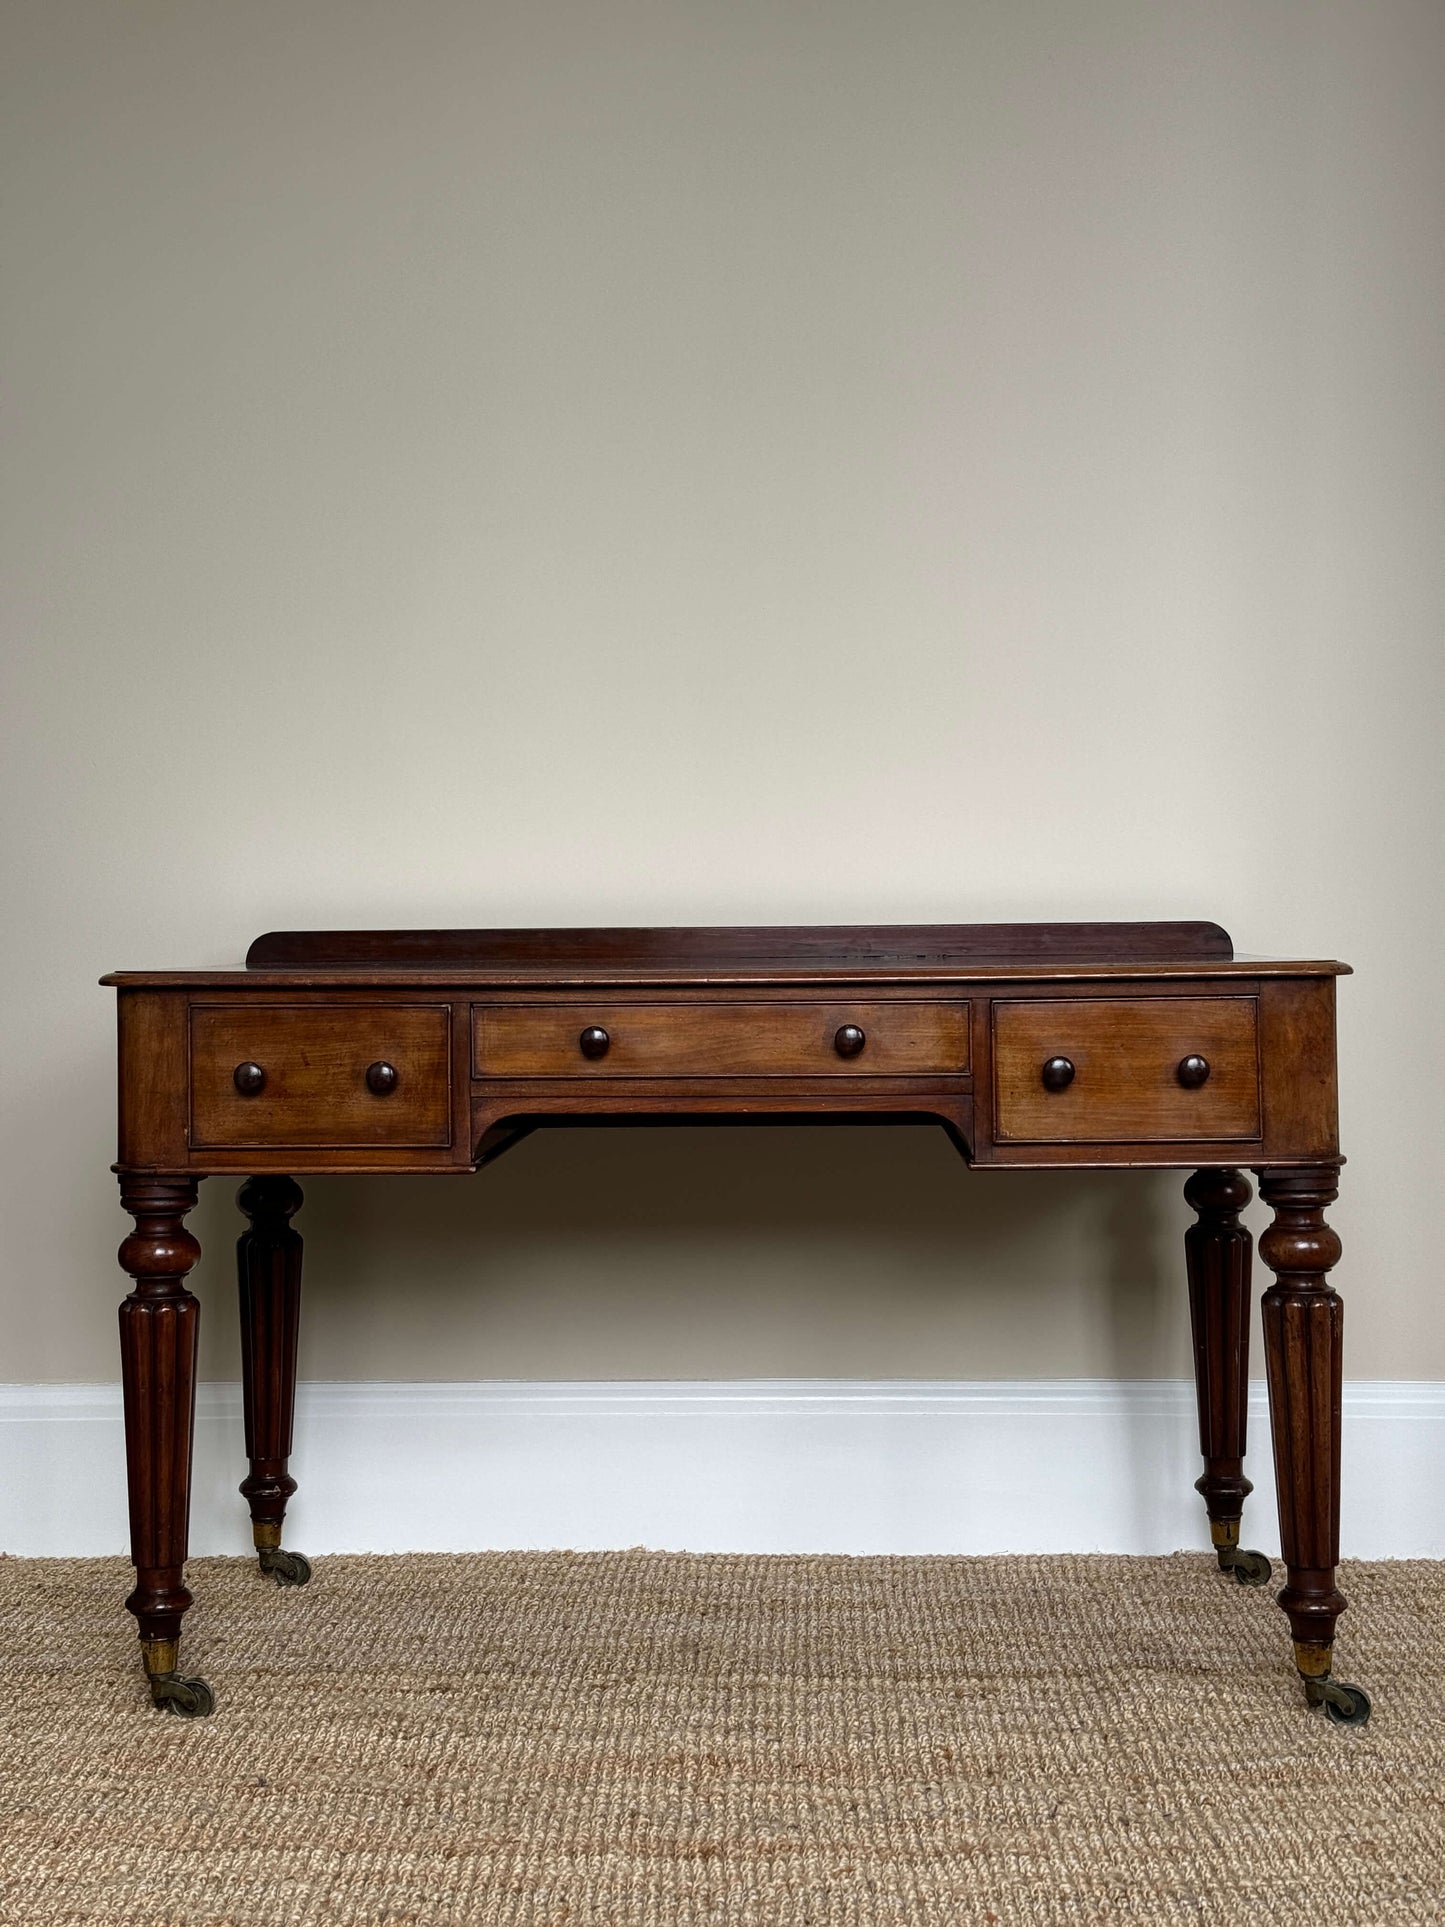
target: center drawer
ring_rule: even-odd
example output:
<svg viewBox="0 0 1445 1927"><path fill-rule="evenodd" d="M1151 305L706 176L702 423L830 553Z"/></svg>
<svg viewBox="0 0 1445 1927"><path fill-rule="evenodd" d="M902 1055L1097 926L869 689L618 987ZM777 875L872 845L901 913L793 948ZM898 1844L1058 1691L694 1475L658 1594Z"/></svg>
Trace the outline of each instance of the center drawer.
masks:
<svg viewBox="0 0 1445 1927"><path fill-rule="evenodd" d="M947 1075L968 1070L969 1005L965 1002L731 1002L650 1003L502 1004L473 1006L473 1072L478 1077L658 1077Z"/></svg>

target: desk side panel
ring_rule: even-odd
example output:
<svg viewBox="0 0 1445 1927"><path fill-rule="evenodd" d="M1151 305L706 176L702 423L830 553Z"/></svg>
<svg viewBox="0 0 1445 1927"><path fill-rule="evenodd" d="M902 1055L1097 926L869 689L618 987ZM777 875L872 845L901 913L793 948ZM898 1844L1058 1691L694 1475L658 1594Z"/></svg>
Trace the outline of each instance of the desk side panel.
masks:
<svg viewBox="0 0 1445 1927"><path fill-rule="evenodd" d="M1266 1159L1329 1162L1339 1157L1335 977L1261 982L1259 1000L1261 1069Z"/></svg>
<svg viewBox="0 0 1445 1927"><path fill-rule="evenodd" d="M129 1168L183 1171L189 1168L188 1115L187 994L183 991L120 990L117 996L118 1056L118 1162Z"/></svg>

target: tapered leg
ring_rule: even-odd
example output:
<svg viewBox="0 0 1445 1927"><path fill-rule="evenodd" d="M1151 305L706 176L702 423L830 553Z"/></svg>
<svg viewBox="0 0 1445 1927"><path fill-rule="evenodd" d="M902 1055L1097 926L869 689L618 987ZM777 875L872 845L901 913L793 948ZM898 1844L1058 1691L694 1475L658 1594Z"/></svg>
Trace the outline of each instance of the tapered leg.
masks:
<svg viewBox="0 0 1445 1927"><path fill-rule="evenodd" d="M240 1190L237 1201L251 1223L237 1244L245 1444L250 1470L239 1489L249 1504L260 1567L283 1584L302 1585L311 1577L311 1566L302 1555L282 1550L281 1541L286 1504L297 1488L288 1471L294 1416L302 1253L302 1240L288 1221L302 1203L302 1190L289 1176L253 1177Z"/></svg>
<svg viewBox="0 0 1445 1927"><path fill-rule="evenodd" d="M1340 1241L1323 1214L1338 1192L1335 1166L1261 1172L1261 1195L1274 1211L1273 1222L1260 1239L1260 1253L1276 1279L1263 1298L1263 1322L1282 1544L1288 1582L1276 1597L1291 1622L1296 1663L1311 1704L1324 1704L1330 1716L1341 1723L1362 1724L1371 1710L1365 1693L1330 1678L1335 1622L1347 1603L1335 1585L1339 1531L1343 1307L1326 1275L1340 1257Z"/></svg>
<svg viewBox="0 0 1445 1927"><path fill-rule="evenodd" d="M135 1220L135 1229L120 1246L119 1262L134 1283L119 1312L132 1559L138 1580L125 1605L137 1620L145 1668L155 1704L171 1712L196 1716L213 1711L213 1696L204 1681L182 1677L177 1670L182 1617L193 1600L182 1579L187 1547L199 1306L184 1282L200 1256L199 1244L183 1223L198 1198L196 1179L121 1176L122 1204Z"/></svg>
<svg viewBox="0 0 1445 1927"><path fill-rule="evenodd" d="M1185 1234L1201 1449L1206 1468L1195 1487L1204 1497L1220 1569L1230 1570L1242 1585L1264 1585L1272 1574L1265 1555L1240 1548L1242 1506L1253 1485L1243 1472L1246 1440L1252 1239L1238 1216L1254 1193L1242 1171L1213 1168L1196 1171L1186 1183L1185 1197L1199 1219Z"/></svg>

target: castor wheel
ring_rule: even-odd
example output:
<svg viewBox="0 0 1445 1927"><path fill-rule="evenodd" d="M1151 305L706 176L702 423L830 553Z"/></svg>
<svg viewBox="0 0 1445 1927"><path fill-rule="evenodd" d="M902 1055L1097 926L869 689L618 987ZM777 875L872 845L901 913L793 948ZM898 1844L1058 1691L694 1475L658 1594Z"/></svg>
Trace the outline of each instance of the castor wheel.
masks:
<svg viewBox="0 0 1445 1927"><path fill-rule="evenodd" d="M304 1586L312 1577L312 1568L305 1556L276 1547L258 1549L258 1559L261 1571L272 1575L280 1586Z"/></svg>
<svg viewBox="0 0 1445 1927"><path fill-rule="evenodd" d="M1235 1545L1216 1547L1218 1567L1223 1572L1232 1572L1237 1585L1257 1587L1267 1584L1272 1576L1272 1567L1268 1558L1260 1552L1243 1549Z"/></svg>
<svg viewBox="0 0 1445 1927"><path fill-rule="evenodd" d="M1312 1706L1323 1705L1328 1720L1334 1724L1353 1728L1363 1727L1369 1720L1372 1709L1368 1694L1362 1688L1325 1676L1321 1678L1306 1677L1304 1681L1307 1701Z"/></svg>
<svg viewBox="0 0 1445 1927"><path fill-rule="evenodd" d="M1324 1699L1326 1717L1332 1724L1356 1728L1362 1727L1369 1721L1372 1709L1370 1700L1364 1689L1349 1684L1326 1681Z"/></svg>
<svg viewBox="0 0 1445 1927"><path fill-rule="evenodd" d="M149 1676L149 1681L153 1702L157 1708L175 1716L191 1718L210 1716L214 1710L214 1696L210 1687L203 1679L185 1677L173 1672Z"/></svg>
<svg viewBox="0 0 1445 1927"><path fill-rule="evenodd" d="M1238 1549L1230 1565L1237 1584L1248 1587L1260 1587L1266 1585L1272 1577L1272 1566L1268 1557L1257 1551Z"/></svg>

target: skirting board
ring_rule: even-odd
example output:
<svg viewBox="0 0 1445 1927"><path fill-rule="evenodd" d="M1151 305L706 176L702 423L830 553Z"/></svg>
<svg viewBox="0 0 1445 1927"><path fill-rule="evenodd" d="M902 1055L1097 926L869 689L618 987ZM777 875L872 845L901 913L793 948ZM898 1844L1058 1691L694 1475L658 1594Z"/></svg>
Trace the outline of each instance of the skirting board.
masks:
<svg viewBox="0 0 1445 1927"><path fill-rule="evenodd" d="M645 1547L702 1551L910 1554L1087 1551L1145 1554L1208 1545L1203 1508L1192 1487L1200 1468L1192 1386L1173 1381L902 1382L898 1381L307 1383L300 1386L287 1543L304 1552ZM0 1386L0 1550L19 1555L81 1556L120 1553L127 1545L120 1388L115 1385ZM1445 1383L1353 1382L1344 1389L1344 1557L1445 1557ZM239 1387L220 1383L200 1386L190 1549L197 1555L248 1551L249 1525L235 1487L244 1470ZM1246 1507L1245 1544L1279 1552L1263 1385L1250 1393L1252 1499Z"/></svg>

